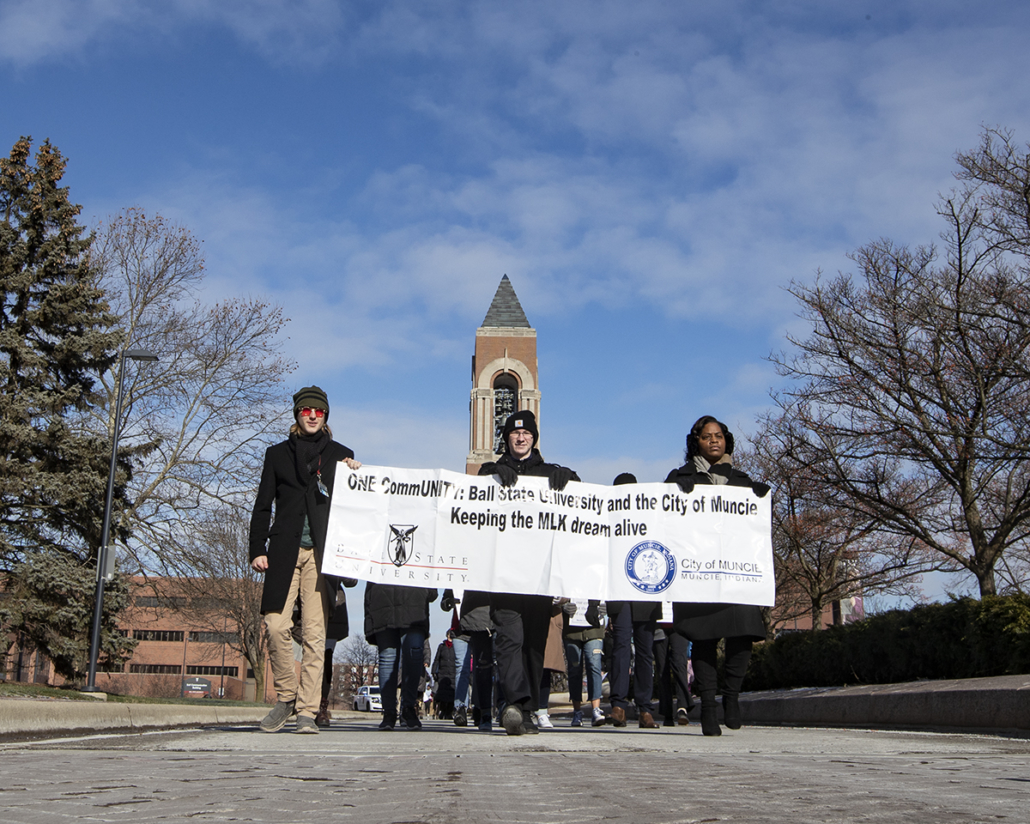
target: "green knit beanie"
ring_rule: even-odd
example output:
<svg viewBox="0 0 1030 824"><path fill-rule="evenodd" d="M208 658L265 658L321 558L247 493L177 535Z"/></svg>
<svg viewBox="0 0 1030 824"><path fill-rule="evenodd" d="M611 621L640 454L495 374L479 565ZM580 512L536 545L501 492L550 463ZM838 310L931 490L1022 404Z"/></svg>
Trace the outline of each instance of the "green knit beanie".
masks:
<svg viewBox="0 0 1030 824"><path fill-rule="evenodd" d="M327 419L330 408L326 393L319 386L311 386L300 389L293 397L293 406L294 418L302 408L307 407L325 409Z"/></svg>

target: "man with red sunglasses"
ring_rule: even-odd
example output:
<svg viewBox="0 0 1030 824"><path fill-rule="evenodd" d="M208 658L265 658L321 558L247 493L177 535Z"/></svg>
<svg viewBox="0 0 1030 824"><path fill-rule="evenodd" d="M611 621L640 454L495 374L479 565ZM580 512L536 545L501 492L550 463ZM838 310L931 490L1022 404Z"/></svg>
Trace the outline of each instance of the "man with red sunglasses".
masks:
<svg viewBox="0 0 1030 824"><path fill-rule="evenodd" d="M352 469L360 468L352 450L334 441L328 425L329 405L325 392L317 386L304 387L293 396L294 421L287 440L268 448L250 526L250 555L252 568L265 574L261 608L269 634L270 659L277 702L260 724L262 731L278 732L295 713L298 733L318 733L315 719L320 704L325 652L326 625L340 585L339 579L322 575L321 568L336 468L342 460ZM300 616L303 654L299 682L295 671L292 634L294 605L300 597Z"/></svg>

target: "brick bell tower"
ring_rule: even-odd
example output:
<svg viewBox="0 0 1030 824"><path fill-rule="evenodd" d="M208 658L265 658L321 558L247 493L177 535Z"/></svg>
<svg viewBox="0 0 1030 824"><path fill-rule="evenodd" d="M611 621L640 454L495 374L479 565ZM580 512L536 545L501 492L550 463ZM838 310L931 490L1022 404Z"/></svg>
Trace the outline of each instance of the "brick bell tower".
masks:
<svg viewBox="0 0 1030 824"><path fill-rule="evenodd" d="M466 474L476 474L482 464L496 460L500 450L500 432L507 417L516 411L527 410L534 413L539 423L540 415L536 330L531 327L508 277L503 275L482 325L476 330L475 351L472 360L472 383L470 410L470 449L466 463Z"/></svg>

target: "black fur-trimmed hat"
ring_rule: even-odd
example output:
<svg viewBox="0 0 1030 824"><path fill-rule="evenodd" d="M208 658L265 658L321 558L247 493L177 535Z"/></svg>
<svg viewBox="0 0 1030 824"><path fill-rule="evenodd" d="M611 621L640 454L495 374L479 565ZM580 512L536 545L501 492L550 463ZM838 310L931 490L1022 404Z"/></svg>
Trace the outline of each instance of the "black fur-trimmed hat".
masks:
<svg viewBox="0 0 1030 824"><path fill-rule="evenodd" d="M328 418L330 408L326 393L319 386L311 386L300 389L293 397L293 408L294 418L298 414L301 409L305 407L320 408L326 410L326 417Z"/></svg>
<svg viewBox="0 0 1030 824"><path fill-rule="evenodd" d="M533 437L534 441L533 446L536 447L539 442L539 434L536 419L533 412L527 410L523 410L510 415L504 425L502 432L502 439L504 451L508 451L508 439L510 434L517 429L522 429L528 431Z"/></svg>

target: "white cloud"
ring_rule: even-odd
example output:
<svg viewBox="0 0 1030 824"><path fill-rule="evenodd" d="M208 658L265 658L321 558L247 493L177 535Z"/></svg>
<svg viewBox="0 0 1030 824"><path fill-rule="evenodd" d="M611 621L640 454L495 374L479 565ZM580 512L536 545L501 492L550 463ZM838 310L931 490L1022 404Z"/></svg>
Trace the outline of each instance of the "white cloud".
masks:
<svg viewBox="0 0 1030 824"><path fill-rule="evenodd" d="M145 40L157 42L196 37L197 26L223 28L273 63L316 65L327 61L338 49L345 18L337 0L167 0L152 5L131 0L4 0L0 5L0 59L21 67L69 57L82 59L90 48Z"/></svg>
<svg viewBox="0 0 1030 824"><path fill-rule="evenodd" d="M0 5L0 58L16 65L29 65L51 57L77 53L88 43L101 38L112 28L131 25L139 21L138 5L130 0L7 0Z"/></svg>

